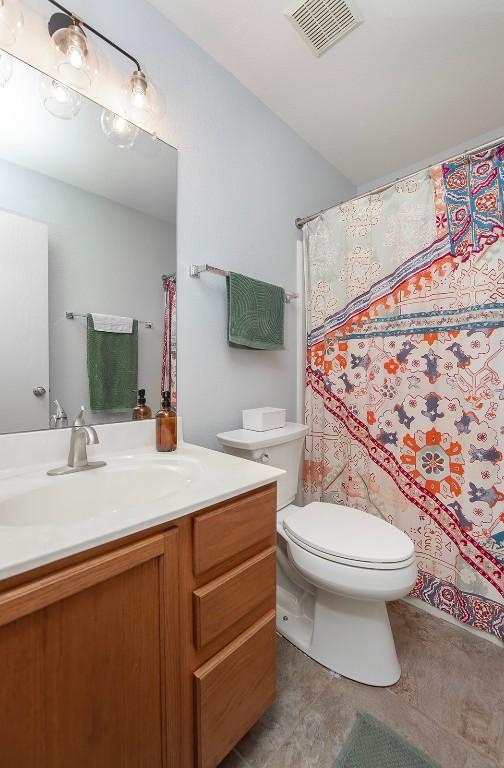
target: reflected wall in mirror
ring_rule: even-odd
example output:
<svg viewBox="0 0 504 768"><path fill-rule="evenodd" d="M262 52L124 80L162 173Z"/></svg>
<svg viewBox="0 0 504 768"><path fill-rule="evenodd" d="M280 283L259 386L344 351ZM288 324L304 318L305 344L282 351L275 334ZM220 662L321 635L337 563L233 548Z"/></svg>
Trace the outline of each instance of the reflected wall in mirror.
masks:
<svg viewBox="0 0 504 768"><path fill-rule="evenodd" d="M64 109L63 120L47 112L42 100L59 85L20 61L14 60L14 75L0 92L0 247L1 266L0 311L0 433L67 426L57 404L67 413L69 425L84 403L87 423L131 420L138 389L143 388L154 414L159 405L161 389L170 389L175 402L176 360L175 312L177 151L134 126L122 146L109 140L102 126L102 107L78 94L79 109L73 115ZM95 318L94 313L121 318Z"/></svg>

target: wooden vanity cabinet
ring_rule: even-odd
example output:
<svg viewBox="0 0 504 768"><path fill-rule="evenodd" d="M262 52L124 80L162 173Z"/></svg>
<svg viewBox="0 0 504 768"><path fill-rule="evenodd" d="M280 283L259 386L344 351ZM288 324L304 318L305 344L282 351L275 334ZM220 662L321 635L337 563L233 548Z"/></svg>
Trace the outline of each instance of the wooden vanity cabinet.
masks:
<svg viewBox="0 0 504 768"><path fill-rule="evenodd" d="M177 734L165 727L170 706L167 684L171 655L177 652L178 596L171 594L172 583L178 579L178 533L176 529L119 548L0 594L0 641L1 677L0 748L2 765L20 768L110 768L114 766L176 766L167 757L177 743Z"/></svg>
<svg viewBox="0 0 504 768"><path fill-rule="evenodd" d="M271 485L214 507L63 560L0 583L0 765L15 768L215 768L275 698L275 553L276 485Z"/></svg>
<svg viewBox="0 0 504 768"><path fill-rule="evenodd" d="M273 704L275 696L276 574L276 486L270 486L195 516L193 524L193 583L191 613L193 628L192 647L193 689L194 757L188 761L200 768L215 768L269 706Z"/></svg>

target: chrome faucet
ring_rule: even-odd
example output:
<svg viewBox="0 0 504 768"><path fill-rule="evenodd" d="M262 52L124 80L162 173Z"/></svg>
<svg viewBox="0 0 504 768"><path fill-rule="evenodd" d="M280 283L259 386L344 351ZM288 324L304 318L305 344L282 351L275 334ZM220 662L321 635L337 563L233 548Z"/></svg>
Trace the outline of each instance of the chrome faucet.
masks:
<svg viewBox="0 0 504 768"><path fill-rule="evenodd" d="M99 437L94 427L85 424L84 417L85 407L83 405L80 411L74 422L70 435L70 448L68 458L68 465L50 470L46 474L53 476L63 475L102 467L106 465L105 461L88 462L86 446L99 443Z"/></svg>

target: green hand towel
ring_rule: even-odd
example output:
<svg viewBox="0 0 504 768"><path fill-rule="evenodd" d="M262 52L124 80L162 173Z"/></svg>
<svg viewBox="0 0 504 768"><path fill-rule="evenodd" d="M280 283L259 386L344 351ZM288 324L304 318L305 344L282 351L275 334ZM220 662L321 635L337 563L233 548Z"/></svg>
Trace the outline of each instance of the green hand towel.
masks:
<svg viewBox="0 0 504 768"><path fill-rule="evenodd" d="M119 333L95 331L92 316L87 315L87 360L90 400L90 407L92 411L126 411L135 407L138 382L138 321L134 320L132 333Z"/></svg>
<svg viewBox="0 0 504 768"><path fill-rule="evenodd" d="M279 287L238 274L231 272L227 278L228 326L228 342L230 346L235 346L263 350L284 350L284 322L285 292L283 288Z"/></svg>

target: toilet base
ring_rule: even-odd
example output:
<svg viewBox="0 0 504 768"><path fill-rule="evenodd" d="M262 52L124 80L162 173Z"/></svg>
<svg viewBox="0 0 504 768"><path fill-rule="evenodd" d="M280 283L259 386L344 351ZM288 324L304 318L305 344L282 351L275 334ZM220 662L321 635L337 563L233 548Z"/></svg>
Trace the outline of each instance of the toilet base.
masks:
<svg viewBox="0 0 504 768"><path fill-rule="evenodd" d="M280 589L277 594L277 629L283 636L316 661L335 672L361 683L380 687L392 685L399 680L401 672L385 602L360 600L340 596L320 589L307 601L300 601L297 605L286 599L287 594Z"/></svg>

